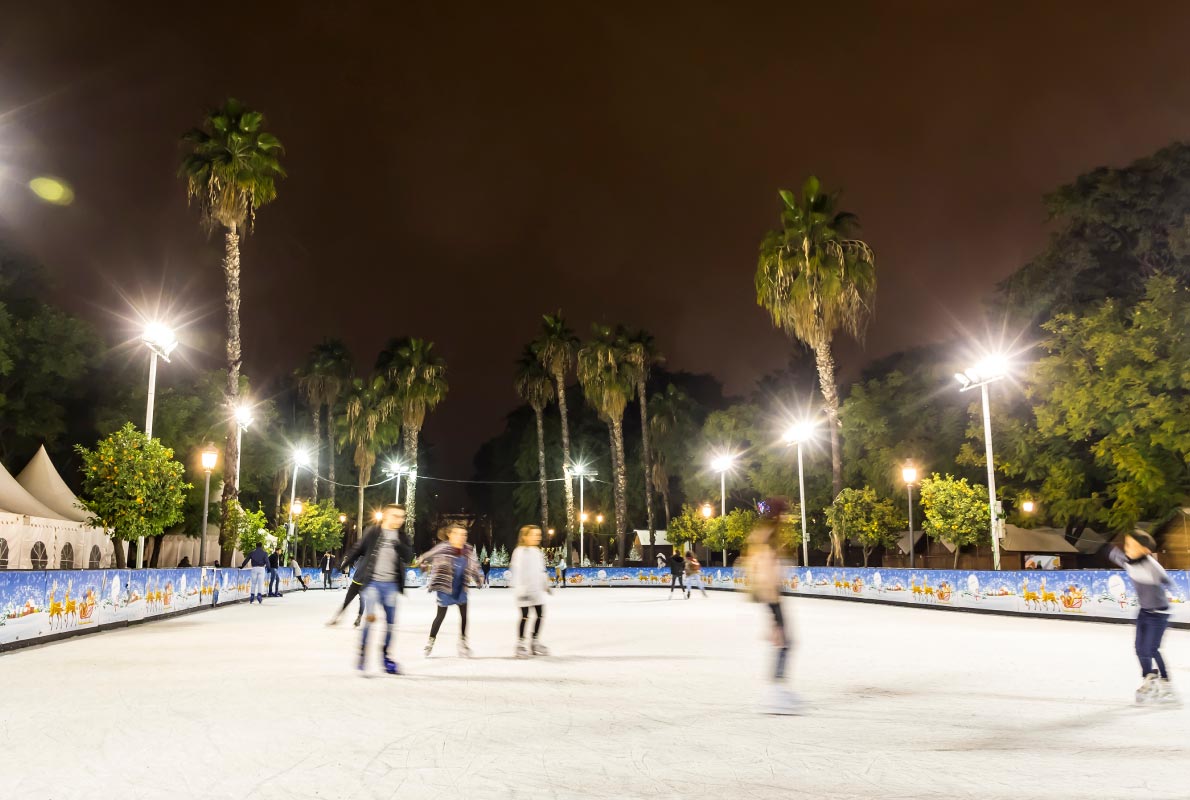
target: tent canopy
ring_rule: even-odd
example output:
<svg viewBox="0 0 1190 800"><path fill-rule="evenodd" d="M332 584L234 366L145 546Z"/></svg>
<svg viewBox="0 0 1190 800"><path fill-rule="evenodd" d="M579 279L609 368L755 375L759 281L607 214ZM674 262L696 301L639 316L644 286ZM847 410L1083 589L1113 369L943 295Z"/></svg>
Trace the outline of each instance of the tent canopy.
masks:
<svg viewBox="0 0 1190 800"><path fill-rule="evenodd" d="M649 530L633 530L635 537L635 546L643 547L649 545ZM666 537L666 530L655 530L655 544L668 546L673 544Z"/></svg>
<svg viewBox="0 0 1190 800"><path fill-rule="evenodd" d="M1078 553L1078 549L1067 541L1063 531L1051 528L1024 529L1007 523L1004 527L1004 535L1002 543L1004 551L1047 554L1052 553Z"/></svg>
<svg viewBox="0 0 1190 800"><path fill-rule="evenodd" d="M90 517L82 508L78 499L71 491L54 466L43 444L15 480L34 498L61 518L78 522L84 522Z"/></svg>
<svg viewBox="0 0 1190 800"><path fill-rule="evenodd" d="M45 505L25 489L7 470L4 466L0 464L0 510L15 514L57 520L63 520L67 519Z"/></svg>

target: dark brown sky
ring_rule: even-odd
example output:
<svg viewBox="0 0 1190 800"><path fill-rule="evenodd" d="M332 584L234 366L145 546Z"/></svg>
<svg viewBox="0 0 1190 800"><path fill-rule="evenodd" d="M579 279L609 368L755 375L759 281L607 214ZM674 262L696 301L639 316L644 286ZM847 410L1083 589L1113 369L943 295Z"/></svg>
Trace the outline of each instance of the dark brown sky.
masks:
<svg viewBox="0 0 1190 800"><path fill-rule="evenodd" d="M63 302L106 325L127 296L166 294L206 318L186 334L217 354L222 291L217 250L204 236L175 176L179 134L229 93L262 110L287 148L279 201L263 210L243 256L245 370L258 378L289 368L322 335L342 335L367 366L387 336L409 333L434 340L450 365L451 395L429 426L453 474L467 474L474 449L514 405L510 365L546 310L562 307L582 333L593 319L651 328L674 368L714 372L736 392L784 362L789 346L754 303L752 279L757 241L777 217L776 191L816 171L859 215L879 261L878 309L865 350L842 353L844 368L915 343L956 336L960 324L979 330L979 302L991 285L1022 263L1044 240L1042 193L1095 165L1126 162L1190 132L1190 3L919 3L771 4L539 3L82 3L0 1L0 221L60 277ZM74 184L76 203L66 210L37 203L19 183L37 173L59 174Z"/></svg>

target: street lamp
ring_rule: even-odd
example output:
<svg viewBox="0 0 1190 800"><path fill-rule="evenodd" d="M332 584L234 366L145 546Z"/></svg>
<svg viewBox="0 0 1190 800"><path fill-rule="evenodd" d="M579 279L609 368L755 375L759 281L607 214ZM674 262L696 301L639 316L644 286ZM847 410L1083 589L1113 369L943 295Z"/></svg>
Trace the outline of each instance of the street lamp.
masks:
<svg viewBox="0 0 1190 800"><path fill-rule="evenodd" d="M1036 507L1034 501L1030 500L1024 500L1021 507L1023 512L1026 514L1032 514Z"/></svg>
<svg viewBox="0 0 1190 800"><path fill-rule="evenodd" d="M373 520L378 523L382 521L383 517L383 511L378 510L373 513Z"/></svg>
<svg viewBox="0 0 1190 800"><path fill-rule="evenodd" d="M401 477L409 472L408 468L404 466L398 461L394 460L386 467L385 472L391 477L395 477L395 503L400 503Z"/></svg>
<svg viewBox="0 0 1190 800"><path fill-rule="evenodd" d="M996 570L1000 570L999 534L993 454L993 449L988 385L1007 376L1009 364L1005 356L996 353L973 367L954 375L960 384L962 392L978 388L981 390L987 468L993 563Z"/></svg>
<svg viewBox="0 0 1190 800"><path fill-rule="evenodd" d="M586 479L597 475L596 471L589 471L585 463L575 463L567 470L570 475L577 476L579 480L580 510L579 518L580 526L579 536L580 540L580 551L579 566L581 567L584 562L585 549L584 544L585 526L588 516L585 511L585 505L584 488ZM602 522L601 514L598 521Z"/></svg>
<svg viewBox="0 0 1190 800"><path fill-rule="evenodd" d="M288 527L288 535L286 545L287 551L289 542L294 539L296 515L301 513L301 505L296 499L296 486L299 469L309 463L309 454L304 448L298 447L292 452L293 464L293 475L291 489L290 516Z"/></svg>
<svg viewBox="0 0 1190 800"><path fill-rule="evenodd" d="M152 322L147 324L142 335L142 341L149 349L151 354L147 398L145 433L148 439L152 438L153 419L157 365L157 359L162 357L168 364L170 355L178 343L173 331L167 326L159 322ZM144 545L144 536L138 538L136 564L137 569L143 568Z"/></svg>
<svg viewBox="0 0 1190 800"><path fill-rule="evenodd" d="M713 515L713 506L709 503L704 503L701 507L700 511L703 517L707 519L711 518Z"/></svg>
<svg viewBox="0 0 1190 800"><path fill-rule="evenodd" d="M806 419L791 426L785 433L783 437L786 444L796 445L797 451L799 486L799 504L801 515L803 555L803 566L808 566L808 541L806 508L804 497L804 478L802 452L802 443L813 438L814 424Z"/></svg>
<svg viewBox="0 0 1190 800"><path fill-rule="evenodd" d="M913 506L912 493L913 487L917 480L917 469L910 465L906 465L902 470L902 478L906 485L908 493L909 549L909 565L910 569L914 569L914 553L915 549L914 544L913 515L912 516Z"/></svg>
<svg viewBox="0 0 1190 800"><path fill-rule="evenodd" d="M205 566L205 540L207 533L211 474L217 463L218 452L212 444L208 444L200 453L201 465L205 475L204 499L202 513L202 523L200 533L199 553L198 566Z"/></svg>
<svg viewBox="0 0 1190 800"><path fill-rule="evenodd" d="M250 407L246 405L240 405L235 412L235 420L237 424L237 441L236 454L235 487L237 493L239 492L242 455L242 436L249 426L255 421Z"/></svg>
<svg viewBox="0 0 1190 800"><path fill-rule="evenodd" d="M339 520L341 524L346 524L347 520L347 515L341 513L339 516Z"/></svg>

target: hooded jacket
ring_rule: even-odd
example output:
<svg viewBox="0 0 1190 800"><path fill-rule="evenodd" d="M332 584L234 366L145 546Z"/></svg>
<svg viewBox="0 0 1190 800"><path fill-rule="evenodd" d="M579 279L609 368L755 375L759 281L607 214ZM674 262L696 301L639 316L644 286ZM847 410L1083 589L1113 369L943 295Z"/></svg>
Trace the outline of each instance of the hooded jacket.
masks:
<svg viewBox="0 0 1190 800"><path fill-rule="evenodd" d="M377 557L381 529L377 524L366 529L363 536L344 557L340 568L345 571L358 560L362 559L353 576L353 582L365 586L371 582ZM396 567L398 591L403 592L405 583L404 569L412 557L412 548L405 540L404 533L398 532L394 546L397 554Z"/></svg>
<svg viewBox="0 0 1190 800"><path fill-rule="evenodd" d="M474 548L469 544L465 544L461 553L446 541L435 546L421 557L421 561L428 569L427 590L450 594L453 588L454 566L454 558L466 558L466 564L463 579L464 593L469 579L478 586L482 585L482 574Z"/></svg>

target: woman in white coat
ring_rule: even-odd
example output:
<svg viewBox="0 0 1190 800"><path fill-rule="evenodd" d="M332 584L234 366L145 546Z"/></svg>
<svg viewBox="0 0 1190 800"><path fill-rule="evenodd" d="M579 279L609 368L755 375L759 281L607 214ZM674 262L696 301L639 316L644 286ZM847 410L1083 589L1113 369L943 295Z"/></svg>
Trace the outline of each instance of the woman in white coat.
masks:
<svg viewBox="0 0 1190 800"><path fill-rule="evenodd" d="M511 583L515 599L520 611L519 629L516 656L522 658L532 655L548 655L548 649L538 641L542 624L544 595L551 592L544 556L540 548L542 533L540 526L527 525L520 528L518 535L518 545L512 554L509 567ZM530 608L534 609L536 616L533 627L531 642L526 642L525 633Z"/></svg>

